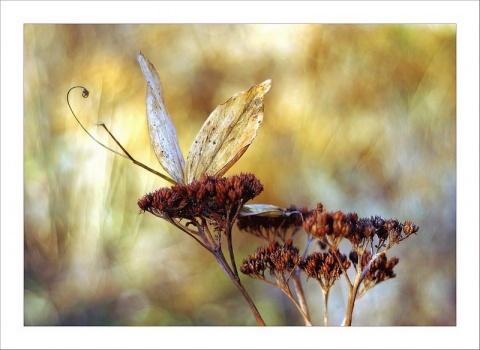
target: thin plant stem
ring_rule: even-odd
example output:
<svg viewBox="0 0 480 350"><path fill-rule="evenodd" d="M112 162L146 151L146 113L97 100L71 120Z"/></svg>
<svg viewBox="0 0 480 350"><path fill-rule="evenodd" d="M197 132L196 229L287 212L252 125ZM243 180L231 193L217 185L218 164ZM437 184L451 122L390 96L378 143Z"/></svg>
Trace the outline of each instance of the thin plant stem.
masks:
<svg viewBox="0 0 480 350"><path fill-rule="evenodd" d="M149 167L144 164L139 162L132 157L128 152L120 143L109 130L104 123L100 122L98 125L103 127L112 138L122 150L125 154L126 155L121 155L121 154L117 152L112 150L99 142L95 139L94 140L101 145L106 148L114 152L115 153L125 157L131 160L134 164L139 166L152 173L160 177L174 185L178 183L177 182L165 175Z"/></svg>
<svg viewBox="0 0 480 350"><path fill-rule="evenodd" d="M72 90L78 88L82 88L83 90L82 96L85 98L88 97L89 93L87 89L82 86L74 86L68 90L67 95L67 103L70 110L72 114L82 129L86 132L88 136L92 138L96 143L110 151L118 155L131 160L134 164L139 166L152 173L160 177L174 185L178 183L177 182L165 175L139 162L132 157L120 143L113 135L102 121L96 125L102 126L112 138L115 142L122 150L126 154L122 154L110 148L99 141L91 134L88 131L83 125L74 113L69 100L69 95Z"/></svg>
<svg viewBox="0 0 480 350"><path fill-rule="evenodd" d="M220 249L213 251L212 252L218 262L227 275L241 292L248 304L259 326L266 326L264 321L254 303L250 296L242 284L238 276L235 275L227 262L223 253Z"/></svg>
<svg viewBox="0 0 480 350"><path fill-rule="evenodd" d="M329 325L328 320L329 317L328 312L328 301L330 288L325 288L327 289L323 289L323 293L324 309L324 325L327 326Z"/></svg>
<svg viewBox="0 0 480 350"><path fill-rule="evenodd" d="M175 226L181 230L186 233L196 241L203 247L209 251L211 251L211 249L209 247L208 242L204 236L200 236L206 241L204 242L200 241L196 236L195 232L180 224L175 220L173 219L167 219L167 221L171 223Z"/></svg>
<svg viewBox="0 0 480 350"><path fill-rule="evenodd" d="M345 326L351 326L351 321L352 323L354 305L357 298L358 288L359 290L360 285L364 279L372 264L380 255L385 253L385 251L381 251L372 256L372 257L368 263L362 271L361 267L362 255L358 254L358 260L356 277L353 285L349 289L349 294L346 315L344 323Z"/></svg>
<svg viewBox="0 0 480 350"><path fill-rule="evenodd" d="M237 269L236 264L233 247L232 230L233 224L236 220L231 220L227 216L227 223L230 223L227 228L226 234L227 240L228 249L231 262L231 266L235 275L238 280L240 278L239 277ZM241 209L241 207L240 207L235 214L235 219Z"/></svg>
<svg viewBox="0 0 480 350"><path fill-rule="evenodd" d="M310 319L310 318L302 308L298 301L295 298L292 293L290 289L287 281L283 278L278 279L277 277L277 285L280 290L291 300L298 310L302 316L306 325L307 326L311 326L313 325Z"/></svg>
<svg viewBox="0 0 480 350"><path fill-rule="evenodd" d="M297 269L293 272L292 277L293 285L295 289L296 294L298 298L298 302L302 310L305 315L306 319L305 321L306 325L312 325L311 322L311 318L308 307L306 301L303 288L300 279L300 271L301 270Z"/></svg>
<svg viewBox="0 0 480 350"><path fill-rule="evenodd" d="M343 325L346 326L351 326L353 314L354 305L356 300L356 296L361 282L360 280L361 276L362 275L357 273L353 286L349 287L349 293L347 306L345 319Z"/></svg>
<svg viewBox="0 0 480 350"><path fill-rule="evenodd" d="M227 233L227 242L229 254L233 271L234 275L238 278L239 278L238 272L236 267L235 256L234 258L233 242L231 232L231 230L230 229Z"/></svg>
<svg viewBox="0 0 480 350"><path fill-rule="evenodd" d="M198 234L205 240L205 243L201 241L185 227L179 224L174 220L169 220L169 221L196 240L201 246L214 255L217 261L222 269L240 291L246 300L259 326L264 326L266 325L264 321L250 296L241 283L239 276L233 272L231 267L227 262L219 244L217 248L207 225L197 225Z"/></svg>

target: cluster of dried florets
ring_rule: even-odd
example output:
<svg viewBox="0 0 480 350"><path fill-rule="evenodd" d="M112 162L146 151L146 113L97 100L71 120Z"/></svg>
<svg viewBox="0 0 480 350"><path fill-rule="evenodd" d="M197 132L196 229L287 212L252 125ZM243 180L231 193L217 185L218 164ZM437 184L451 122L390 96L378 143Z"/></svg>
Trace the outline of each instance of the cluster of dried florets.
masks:
<svg viewBox="0 0 480 350"><path fill-rule="evenodd" d="M236 220L240 229L267 241L269 245L259 247L255 253L244 259L240 269L242 273L275 285L281 289L295 304L305 319L306 324L311 324L308 310L300 283L299 273L304 272L308 278L316 279L324 292L326 310L329 289L341 275L346 277L350 290L349 306L345 323L350 325L354 299L362 295L370 288L385 280L395 277L393 269L400 259L395 257L388 260L385 253L392 247L419 230L419 226L409 220L402 223L395 219L384 219L378 216L360 219L356 213L327 212L321 203L314 209L292 207L284 209L273 206L266 206L267 210L247 210L239 216L243 206L263 190L263 185L251 174L239 174L227 178L203 175L200 179L189 184L178 184L168 188L163 188L146 195L138 201L140 209L151 213L172 223L195 239L212 253L231 277L242 289L235 266L231 236L232 225ZM308 242L303 255L293 243L293 236L302 228L306 233ZM232 268L228 266L221 250L221 233L225 233L228 241ZM348 240L353 248L348 256L340 253L339 247L341 240ZM310 243L317 239L321 250L308 254ZM347 271L353 264L357 275L353 284ZM293 294L289 284L292 279L298 296ZM363 290L358 289L363 282ZM213 227L215 235L209 230ZM328 317L325 313L325 325Z"/></svg>
<svg viewBox="0 0 480 350"><path fill-rule="evenodd" d="M305 208L299 209L292 207L284 210L285 215L271 216L253 215L239 218L237 222L240 229L273 242L268 246L258 248L256 252L243 261L241 272L252 277L266 280L265 270L269 269L269 275L274 277L283 276L286 270L289 274L297 267L306 274L308 278L317 279L324 290L328 290L343 273L348 278L346 270L353 264L357 271L361 276L364 288L361 294L375 285L387 279L395 277L393 269L400 259L394 257L388 260L384 252L416 231L420 228L410 220L402 224L395 219L386 220L378 216L367 218L358 218L357 213L344 213L340 211L327 212L321 203L314 209L310 211ZM300 224L299 218L303 220L302 227L311 239L317 239L321 250L302 258L299 254L299 249L293 246L291 234L283 246L274 240L285 242L286 232L297 232ZM348 257L339 251L339 243L345 239L349 240L353 248ZM300 213L296 216L288 215L293 212ZM358 266L359 255L362 260Z"/></svg>
<svg viewBox="0 0 480 350"><path fill-rule="evenodd" d="M347 270L351 265L351 263L344 254L336 254L330 250L327 252L315 252L304 259L299 265L299 266L309 278L314 278L320 283L321 287L325 290L331 287L337 279L339 279L343 271Z"/></svg>
<svg viewBox="0 0 480 350"><path fill-rule="evenodd" d="M213 253L221 251L222 239L222 233L226 234L231 257L233 262L233 252L231 236L231 229L239 212L245 203L258 195L263 190L263 186L253 174L246 173L229 177L223 177L203 175L200 179L188 184L177 184L169 188L162 188L152 193L146 195L137 202L142 212L149 212L168 221L189 235L209 251Z"/></svg>
<svg viewBox="0 0 480 350"><path fill-rule="evenodd" d="M149 212L155 215L168 220L177 219L184 219L194 222L198 219L204 219L216 225L224 226L229 224L236 216L241 208L245 203L258 195L263 190L263 186L257 178L252 174L247 173L228 177L220 177L203 175L200 180L194 181L189 184L179 184L175 185L170 188L162 188L152 193L146 195L137 202L141 210Z"/></svg>
<svg viewBox="0 0 480 350"><path fill-rule="evenodd" d="M393 269L399 262L399 257L393 257L389 260L384 252L379 254L377 258L372 261L372 255L370 251L365 251L361 259L361 265L358 266L358 254L354 251L350 251L349 258L356 268L359 267L361 271L364 271L363 288L359 293L359 297L365 294L367 290L384 281L395 277L396 276Z"/></svg>
<svg viewBox="0 0 480 350"><path fill-rule="evenodd" d="M318 204L316 208L306 216L303 227L308 233L336 251L339 243L343 239L348 239L352 244L354 248L366 245L372 243L376 240L376 247L379 248L386 245L389 248L403 240L413 233L417 233L419 226L410 221L406 221L403 225L395 219L385 220L378 216L359 219L357 213L344 213L340 211L332 212L327 212L324 208L322 204Z"/></svg>
<svg viewBox="0 0 480 350"><path fill-rule="evenodd" d="M296 267L300 264L302 259L299 255L299 249L293 246L292 240L288 240L283 244L279 244L277 241L267 246L262 246L257 249L255 253L244 260L240 268L242 273L258 279L265 279L265 272L267 269L270 276L283 276L288 277Z"/></svg>

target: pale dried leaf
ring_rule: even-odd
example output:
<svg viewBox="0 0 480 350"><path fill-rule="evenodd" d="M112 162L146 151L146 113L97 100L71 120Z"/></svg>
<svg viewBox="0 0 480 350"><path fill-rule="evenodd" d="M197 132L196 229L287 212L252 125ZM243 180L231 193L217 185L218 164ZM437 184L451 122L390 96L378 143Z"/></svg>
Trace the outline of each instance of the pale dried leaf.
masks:
<svg viewBox="0 0 480 350"><path fill-rule="evenodd" d="M300 213L297 211L289 212L283 208L276 206L268 204L251 204L249 205L244 205L239 213L239 217L253 216L276 217L285 217L289 216L294 213Z"/></svg>
<svg viewBox="0 0 480 350"><path fill-rule="evenodd" d="M187 159L185 173L185 182L189 183L197 179L203 174L222 176L243 154L256 136L263 118L263 103L264 97L271 87L271 79L254 86L247 91L236 94L227 101L216 108L210 115L202 127L190 149Z"/></svg>
<svg viewBox="0 0 480 350"><path fill-rule="evenodd" d="M161 165L170 176L178 183L183 183L184 177L185 162L179 146L175 128L164 104L163 91L159 76L155 68L144 56L140 51L137 57L138 62L139 62L147 83L146 96L146 102L147 120L151 144L156 155Z"/></svg>

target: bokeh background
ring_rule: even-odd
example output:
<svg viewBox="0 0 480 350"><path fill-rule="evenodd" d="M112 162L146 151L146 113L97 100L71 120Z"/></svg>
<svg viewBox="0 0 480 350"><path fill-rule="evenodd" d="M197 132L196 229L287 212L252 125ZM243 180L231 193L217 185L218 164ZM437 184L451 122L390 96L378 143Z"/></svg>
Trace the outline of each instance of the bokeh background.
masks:
<svg viewBox="0 0 480 350"><path fill-rule="evenodd" d="M90 98L82 99L80 89L71 92L71 106L90 133L110 147L116 147L96 123L103 121L134 158L161 171L150 145L145 118L145 83L135 56L141 50L157 69L162 80L167 108L174 122L184 155L211 110L234 94L269 78L274 82L265 99L265 115L258 136L240 161L226 175L251 171L264 183L265 191L252 202L313 207L320 201L328 209L359 213L359 217L379 216L413 221L421 227L419 233L392 249L387 256L398 255L397 277L374 288L356 303L353 324L365 326L429 325L456 325L456 25L57 25L33 24L24 26L24 157L25 325L256 325L242 296L218 266L213 258L189 237L151 214L140 214L136 203L143 195L169 183L99 146L80 128L67 107L66 95L71 86L82 85L90 90ZM291 304L277 289L243 276L243 281L268 325L303 325L302 320ZM330 306L331 324L340 325L345 311L346 286L339 281L331 293ZM322 324L321 291L314 280L304 284L315 324ZM237 263L254 251L262 240L234 231Z"/></svg>

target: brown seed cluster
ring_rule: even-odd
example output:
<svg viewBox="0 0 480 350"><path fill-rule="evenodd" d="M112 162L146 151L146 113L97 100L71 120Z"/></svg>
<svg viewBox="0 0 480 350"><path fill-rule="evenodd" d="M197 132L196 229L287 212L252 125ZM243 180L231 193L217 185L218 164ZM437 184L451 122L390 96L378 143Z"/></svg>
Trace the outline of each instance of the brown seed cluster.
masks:
<svg viewBox="0 0 480 350"><path fill-rule="evenodd" d="M315 252L304 259L299 265L299 266L309 278L313 278L319 281L322 288L327 289L331 287L334 283L342 274L342 266L345 271L352 265L345 255L337 253L336 255L330 250L327 252Z"/></svg>
<svg viewBox="0 0 480 350"><path fill-rule="evenodd" d="M263 185L260 182L253 174L248 173L226 177L220 177L204 175L200 179L189 184L179 184L175 185L170 188L162 188L152 193L146 195L137 202L142 212L146 211L163 218L170 220L176 218L192 220L196 218L202 218L216 222L217 224L226 220L233 220L240 209L245 203L260 194L263 189Z"/></svg>
<svg viewBox="0 0 480 350"><path fill-rule="evenodd" d="M267 242L272 243L278 240L285 242L293 237L294 234L302 227L303 221L303 215L309 211L305 208L297 208L294 206L290 206L292 207L286 208L283 215L270 216L266 215L251 215L237 218L237 224L239 229L266 240Z"/></svg>
<svg viewBox="0 0 480 350"><path fill-rule="evenodd" d="M284 244L280 244L277 242L272 243L268 246L259 247L255 253L244 260L239 270L244 274L261 279L265 279L265 272L268 268L269 275L276 276L282 275L288 277L301 261L298 248L293 246L292 240L287 240Z"/></svg>
<svg viewBox="0 0 480 350"><path fill-rule="evenodd" d="M361 255L361 270L363 274L364 291L387 279L395 277L393 269L398 262L398 258L387 259L384 253L377 256L372 260L372 251L375 247L377 252L383 248L388 249L419 230L419 226L409 220L402 224L396 219L386 220L378 216L367 218L358 218L357 213L327 212L320 202L311 212L306 208L299 209L293 206L285 211L285 215L250 215L238 219L238 225L240 229L268 240L271 245L258 248L256 252L243 261L241 272L255 278L266 279L265 271L276 278L286 272L290 273L297 267L309 277L318 280L324 290L329 289L334 283L352 264L357 267L359 258L357 252ZM292 246L292 233L289 237L287 232L296 232L303 219L303 227L305 231L318 240L321 252L315 252L304 258L298 255L299 249ZM339 252L339 244L344 239L348 239L352 244L353 249L348 258ZM299 212L298 217L287 213ZM285 242L282 246L278 241Z"/></svg>
<svg viewBox="0 0 480 350"><path fill-rule="evenodd" d="M400 258L394 257L387 259L386 254L382 253L370 265L369 269L366 272L365 277L363 281L365 288L364 292L375 285L388 279L393 278L396 276L393 270L398 263ZM362 254L361 268L362 272L367 266L367 264L372 260L372 255L370 251L365 251L363 255ZM349 255L350 259L353 263L355 267L358 263L358 256L356 252L352 251Z"/></svg>
<svg viewBox="0 0 480 350"><path fill-rule="evenodd" d="M357 213L344 213L340 211L332 212L327 212L324 208L322 204L318 204L316 208L305 218L303 227L308 232L331 247L336 250L340 241L344 238L349 239L354 246L359 246L372 241L376 236L379 242L378 246L383 245L388 239L390 244L396 244L410 235L419 231L419 226L410 221L406 221L403 225L395 219L385 220L378 216L359 219Z"/></svg>
<svg viewBox="0 0 480 350"><path fill-rule="evenodd" d="M406 237L407 237L412 234L418 232L419 228L420 227L411 221L406 221L403 226L403 232L404 232Z"/></svg>
<svg viewBox="0 0 480 350"><path fill-rule="evenodd" d="M330 288L342 273L342 267L345 271L352 265L346 256L338 253L337 256L330 250L329 252L316 252L303 259L299 254L299 249L293 245L292 239L289 239L283 244L275 242L267 246L259 247L255 253L244 260L240 268L241 272L251 277L266 280L266 276L265 272L268 270L269 275L285 283L288 279L295 268L299 267L306 275L319 281L321 286L326 289Z"/></svg>

